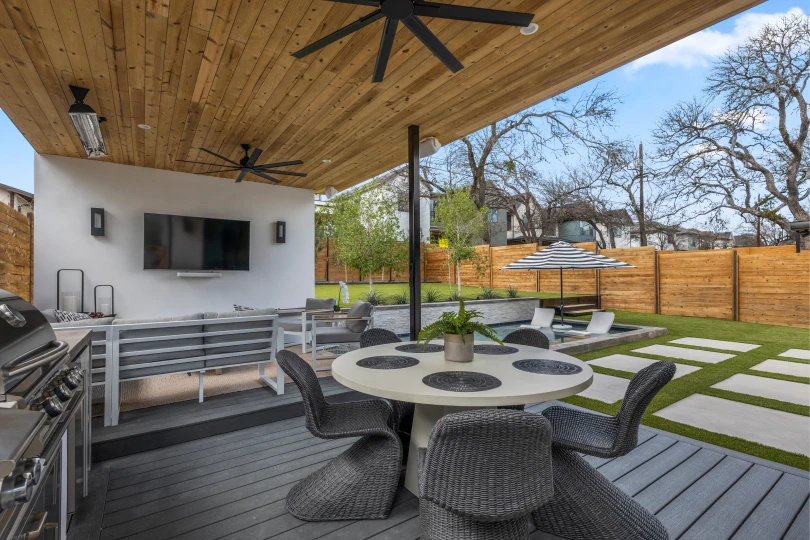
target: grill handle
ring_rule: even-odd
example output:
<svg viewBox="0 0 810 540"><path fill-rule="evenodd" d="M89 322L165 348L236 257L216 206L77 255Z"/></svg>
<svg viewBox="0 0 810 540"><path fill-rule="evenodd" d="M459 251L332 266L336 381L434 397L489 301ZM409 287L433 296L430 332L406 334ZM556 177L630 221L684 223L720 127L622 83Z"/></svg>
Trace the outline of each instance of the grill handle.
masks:
<svg viewBox="0 0 810 540"><path fill-rule="evenodd" d="M63 341L53 341L54 348L28 359L21 361L15 361L11 364L3 368L3 375L10 377L15 377L29 372L42 366L50 363L54 360L62 356L68 349L68 344Z"/></svg>

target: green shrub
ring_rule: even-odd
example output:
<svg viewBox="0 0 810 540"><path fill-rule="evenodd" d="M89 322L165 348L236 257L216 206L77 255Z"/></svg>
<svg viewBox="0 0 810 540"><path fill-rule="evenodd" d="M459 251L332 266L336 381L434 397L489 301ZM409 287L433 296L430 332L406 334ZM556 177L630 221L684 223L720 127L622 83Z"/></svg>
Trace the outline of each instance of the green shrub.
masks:
<svg viewBox="0 0 810 540"><path fill-rule="evenodd" d="M448 301L454 302L457 301L461 301L463 300L463 296L456 291L455 290L451 292L449 298L448 296Z"/></svg>
<svg viewBox="0 0 810 540"><path fill-rule="evenodd" d="M519 296L519 290L512 286L509 286L506 290L507 297L510 298L518 298Z"/></svg>
<svg viewBox="0 0 810 540"><path fill-rule="evenodd" d="M409 304L409 296L407 290L402 290L402 291L393 295L389 297L389 303L397 305L405 304Z"/></svg>
<svg viewBox="0 0 810 540"><path fill-rule="evenodd" d="M434 303L440 301L440 293L436 289L432 288L428 288L423 291L422 298L423 303Z"/></svg>
<svg viewBox="0 0 810 540"><path fill-rule="evenodd" d="M497 299L502 298L500 294L497 293L494 289L490 288L484 288L482 292L478 297L480 299Z"/></svg>
<svg viewBox="0 0 810 540"><path fill-rule="evenodd" d="M462 342L464 342L464 336L477 332L482 335L502 345L503 343L498 337L493 329L475 320L481 318L482 314L478 311L474 310L466 310L463 299L459 301L459 308L457 313L450 311L444 312L437 321L425 327L419 332L418 341L425 344L432 340L441 338L446 334L453 334L462 336Z"/></svg>
<svg viewBox="0 0 810 540"><path fill-rule="evenodd" d="M376 291L372 290L363 297L363 300L369 303L374 306L384 305L387 301L387 297Z"/></svg>

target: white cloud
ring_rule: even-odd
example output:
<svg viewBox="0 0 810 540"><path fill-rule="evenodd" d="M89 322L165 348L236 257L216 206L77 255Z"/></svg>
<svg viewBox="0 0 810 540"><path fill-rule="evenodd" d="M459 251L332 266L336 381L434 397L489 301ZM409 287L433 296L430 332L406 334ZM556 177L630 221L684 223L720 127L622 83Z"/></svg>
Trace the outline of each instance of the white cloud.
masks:
<svg viewBox="0 0 810 540"><path fill-rule="evenodd" d="M734 27L730 33L709 29L698 32L643 57L633 62L626 68L633 73L646 66L661 64L676 67L690 68L697 67L707 67L714 58L720 56L728 50L741 44L748 38L754 36L763 27L768 24L773 24L786 15L804 15L803 9L795 7L784 13L767 14L763 13L745 13L737 17L734 21Z"/></svg>

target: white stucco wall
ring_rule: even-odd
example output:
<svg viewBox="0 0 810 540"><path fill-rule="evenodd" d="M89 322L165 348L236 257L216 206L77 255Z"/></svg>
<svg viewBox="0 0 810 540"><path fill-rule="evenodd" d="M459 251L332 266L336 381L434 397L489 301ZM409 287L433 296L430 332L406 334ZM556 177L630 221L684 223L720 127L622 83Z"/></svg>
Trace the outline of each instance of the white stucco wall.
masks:
<svg viewBox="0 0 810 540"><path fill-rule="evenodd" d="M248 182L237 184L225 179L78 159L36 155L34 172L37 201L35 225L35 305L42 310L56 306L56 271L61 268L79 268L85 271L85 308L92 311L94 285L111 283L115 288L115 307L118 315L129 318L174 315L202 311L230 311L234 303L260 308L298 306L314 293L314 256L313 191ZM177 277L177 270L143 270L143 216L145 212L251 221L250 272L224 272L222 278L194 279ZM106 237L90 236L90 207L105 208ZM287 243L275 244L275 221L287 221Z"/></svg>

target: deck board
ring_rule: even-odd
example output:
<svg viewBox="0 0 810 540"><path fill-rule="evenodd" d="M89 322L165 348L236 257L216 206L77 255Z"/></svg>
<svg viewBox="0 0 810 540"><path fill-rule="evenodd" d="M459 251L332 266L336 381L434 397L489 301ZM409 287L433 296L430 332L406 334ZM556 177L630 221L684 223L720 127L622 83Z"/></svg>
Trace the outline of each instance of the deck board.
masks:
<svg viewBox="0 0 810 540"><path fill-rule="evenodd" d="M353 439L327 441L314 438L305 428L303 418L297 417L129 456L115 458L93 468L91 475L92 495L81 502L67 539L73 540L415 540L419 538L418 500L400 486L391 515L385 520L304 523L286 512L285 497L294 485L346 449ZM674 538L699 538L703 540L741 538L805 540L808 529L808 473L765 462L680 437L641 427L638 447L627 455L611 460L588 458L604 474L660 518ZM547 540L554 537L534 531L532 540Z"/></svg>

